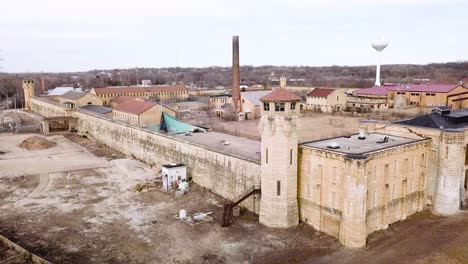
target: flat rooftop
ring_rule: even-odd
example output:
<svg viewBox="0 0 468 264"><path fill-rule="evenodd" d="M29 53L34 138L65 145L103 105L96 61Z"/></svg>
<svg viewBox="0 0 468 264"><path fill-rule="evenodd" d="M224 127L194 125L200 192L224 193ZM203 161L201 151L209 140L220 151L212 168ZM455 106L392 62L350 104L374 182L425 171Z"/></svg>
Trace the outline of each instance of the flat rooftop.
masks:
<svg viewBox="0 0 468 264"><path fill-rule="evenodd" d="M303 146L308 146L322 149L330 151L343 153L348 154L363 154L407 144L415 142L420 141L420 139L414 139L384 134L376 133L369 134L365 134L365 139L359 139L357 134L352 135L348 137L340 137L308 142L301 144ZM339 148L333 149L328 146L335 145L339 146ZM385 142L383 142L385 138L389 139Z"/></svg>
<svg viewBox="0 0 468 264"><path fill-rule="evenodd" d="M193 133L189 136L184 134L168 135L182 140L201 145L214 150L231 155L243 157L260 162L261 158L260 156L261 152L261 142L259 141L237 136L216 132L211 131L204 133Z"/></svg>

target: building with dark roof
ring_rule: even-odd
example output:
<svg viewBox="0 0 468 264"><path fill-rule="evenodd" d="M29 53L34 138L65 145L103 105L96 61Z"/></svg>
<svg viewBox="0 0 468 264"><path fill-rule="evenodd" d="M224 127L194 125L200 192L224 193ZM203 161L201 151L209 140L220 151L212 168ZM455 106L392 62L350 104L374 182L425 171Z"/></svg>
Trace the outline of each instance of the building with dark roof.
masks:
<svg viewBox="0 0 468 264"><path fill-rule="evenodd" d="M308 93L306 97L306 106L307 110L326 112L330 112L341 111L345 110L346 106L347 98L346 94L340 89L324 88L316 88Z"/></svg>
<svg viewBox="0 0 468 264"><path fill-rule="evenodd" d="M438 108L434 108L432 113L427 114L413 118L394 122L396 124L407 125L421 127L440 129L463 129L468 126L468 109L452 110L449 108L443 107Z"/></svg>

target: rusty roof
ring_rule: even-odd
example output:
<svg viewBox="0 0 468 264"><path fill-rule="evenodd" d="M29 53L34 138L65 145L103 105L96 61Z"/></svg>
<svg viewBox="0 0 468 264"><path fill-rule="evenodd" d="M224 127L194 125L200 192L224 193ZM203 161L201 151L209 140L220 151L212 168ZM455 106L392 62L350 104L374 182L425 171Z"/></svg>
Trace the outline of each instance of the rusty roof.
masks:
<svg viewBox="0 0 468 264"><path fill-rule="evenodd" d="M119 96L114 99L110 101L113 103L118 104L119 104L129 101L134 100L138 99L137 98L130 96Z"/></svg>
<svg viewBox="0 0 468 264"><path fill-rule="evenodd" d="M277 88L268 94L264 96L259 99L261 102L283 102L300 101L301 99L300 97L293 93L281 88Z"/></svg>
<svg viewBox="0 0 468 264"><path fill-rule="evenodd" d="M145 87L145 89L149 92L157 92L174 91L187 91L187 90L186 86L182 85L168 86L170 85L155 85L157 86L153 86Z"/></svg>
<svg viewBox="0 0 468 264"><path fill-rule="evenodd" d="M187 91L187 88L185 86L181 85L172 86L168 85L157 85L153 86L113 86L102 88L94 88L96 94L118 94L135 93L154 92L158 92L183 91Z"/></svg>
<svg viewBox="0 0 468 264"><path fill-rule="evenodd" d="M157 105L157 103L146 101L135 100L132 100L121 103L114 108L114 111L118 111L132 114L137 115L139 115L143 113L149 109Z"/></svg>
<svg viewBox="0 0 468 264"><path fill-rule="evenodd" d="M330 94L335 91L335 89L329 88L316 88L307 94L307 96L312 97L326 97Z"/></svg>

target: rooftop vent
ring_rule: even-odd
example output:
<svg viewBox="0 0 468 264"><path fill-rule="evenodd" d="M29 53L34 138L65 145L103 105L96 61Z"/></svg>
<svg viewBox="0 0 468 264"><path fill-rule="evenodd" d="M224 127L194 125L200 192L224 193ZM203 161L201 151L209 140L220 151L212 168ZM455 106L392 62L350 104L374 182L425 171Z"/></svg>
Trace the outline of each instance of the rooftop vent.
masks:
<svg viewBox="0 0 468 264"><path fill-rule="evenodd" d="M377 141L378 145L379 144L387 143L389 141L389 137L387 136L386 136L381 140Z"/></svg>
<svg viewBox="0 0 468 264"><path fill-rule="evenodd" d="M366 137L364 132L365 131L361 129L359 132L358 139L362 140L366 139Z"/></svg>
<svg viewBox="0 0 468 264"><path fill-rule="evenodd" d="M340 148L339 144L335 142L331 142L327 147L327 148L332 149L338 149Z"/></svg>
<svg viewBox="0 0 468 264"><path fill-rule="evenodd" d="M451 108L444 106L439 106L441 107L437 107L433 109L432 108L432 113L436 113L440 115L443 115L450 114L451 110Z"/></svg>

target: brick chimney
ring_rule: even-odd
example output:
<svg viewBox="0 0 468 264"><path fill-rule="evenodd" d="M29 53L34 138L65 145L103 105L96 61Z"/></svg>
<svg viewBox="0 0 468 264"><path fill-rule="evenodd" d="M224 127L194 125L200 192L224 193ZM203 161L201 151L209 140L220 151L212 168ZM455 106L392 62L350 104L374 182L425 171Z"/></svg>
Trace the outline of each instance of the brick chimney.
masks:
<svg viewBox="0 0 468 264"><path fill-rule="evenodd" d="M45 82L44 78L41 78L41 91L44 95L46 93L46 89Z"/></svg>
<svg viewBox="0 0 468 264"><path fill-rule="evenodd" d="M242 112L241 102L240 85L240 72L239 51L239 37L237 36L233 36L233 75L232 94L232 98L234 106L235 112L235 113L239 113Z"/></svg>

